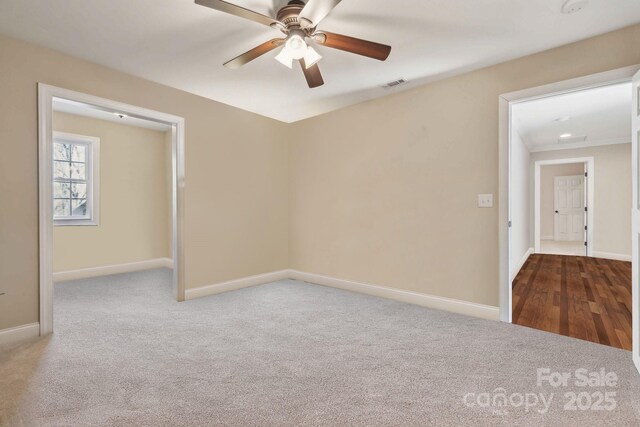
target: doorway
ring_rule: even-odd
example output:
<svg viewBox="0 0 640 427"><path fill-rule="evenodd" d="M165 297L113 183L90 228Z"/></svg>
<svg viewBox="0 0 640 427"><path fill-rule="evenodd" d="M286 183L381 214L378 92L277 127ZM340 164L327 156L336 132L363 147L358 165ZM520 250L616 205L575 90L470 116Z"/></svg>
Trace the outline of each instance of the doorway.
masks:
<svg viewBox="0 0 640 427"><path fill-rule="evenodd" d="M516 105L531 101L626 83L629 92L631 92L631 83L640 66L634 66L503 95L499 98L500 106L500 222L500 316L502 321L513 322L512 308L514 301L512 282L515 274L519 271L520 263L511 256L513 247L519 243L512 238L524 236L525 241L529 229L533 245L527 250L521 265L525 265L530 256L541 258L547 255L535 253L541 251L538 238L540 229L539 216L533 208L538 193L532 184L530 188L514 188L510 178L515 174L528 175L513 160L519 158L527 163L527 156L517 151L511 144L521 135L514 135L513 110ZM632 334L634 360L640 361L640 349L638 342L637 318L638 306L637 274L633 274L633 288L628 284L630 299L628 306L632 305L634 328ZM567 144L561 149L579 149L588 138L577 138L569 133L556 134L555 144ZM514 217L514 201L518 201L533 212L529 221L533 225L522 227L521 218ZM531 178L541 166L537 161L553 160L561 163L546 153L536 153L531 155ZM590 211L584 220L588 229L586 239L587 244L594 244L594 239L590 236L594 229L588 225L593 221L594 212ZM636 188L637 172L635 163L632 173L625 180L625 185ZM634 100L626 104L625 119L628 119L631 107L637 107L638 89L634 89ZM562 260L555 266L550 264L546 267L536 261L536 266L549 271L562 269ZM631 133L625 141L598 142L603 145L625 143L631 152ZM592 195L596 187L592 185L593 173L587 170L586 184L588 190L591 185ZM587 254L596 256L603 255L590 246L587 250ZM562 124L568 118L559 116L552 121ZM627 231L625 242L633 241L628 237L635 236L631 231ZM635 257L629 257L633 262L634 273L638 267ZM528 191L535 194L531 199L521 194ZM585 194L586 208L590 208L589 196ZM580 159L581 162L589 167L587 159ZM601 265L596 262L596 270L602 269ZM633 133L634 145L638 135ZM630 280L632 275L622 274ZM633 145L634 153L638 147ZM637 159L636 153L631 158ZM581 183L576 183L579 190ZM635 249L638 242L634 242ZM546 147L538 151L544 151Z"/></svg>
<svg viewBox="0 0 640 427"><path fill-rule="evenodd" d="M559 255L572 255L593 256L594 229L595 225L593 207L595 203L595 160L593 156L582 158L566 158L534 161L534 220L533 224L534 236L534 252Z"/></svg>
<svg viewBox="0 0 640 427"><path fill-rule="evenodd" d="M98 113L116 114L133 120L153 122L168 128L170 133L171 156L171 248L173 275L173 291L176 301L183 301L185 290L184 278L183 229L184 147L184 119L179 117L110 100L43 84L38 84L39 131L39 220L40 274L39 278L40 296L40 336L53 332L53 279L54 175L54 150L56 144L61 146L77 144L82 156L76 161L71 158L72 167L74 162L78 163L77 167L85 172L79 178L88 179L88 172L99 154L98 145L88 141L79 141L77 135L56 134L54 139L53 118L54 102L65 102L88 108ZM95 214L90 213L89 202L97 196L89 192L91 197L75 199L70 195L69 209L65 210L66 200L61 199L57 207L58 221L69 219L73 221L88 220L88 224L94 224L98 220L99 210L94 210ZM80 185L71 176L68 185ZM79 216L75 217L70 214L80 212ZM87 187L89 183L80 183Z"/></svg>

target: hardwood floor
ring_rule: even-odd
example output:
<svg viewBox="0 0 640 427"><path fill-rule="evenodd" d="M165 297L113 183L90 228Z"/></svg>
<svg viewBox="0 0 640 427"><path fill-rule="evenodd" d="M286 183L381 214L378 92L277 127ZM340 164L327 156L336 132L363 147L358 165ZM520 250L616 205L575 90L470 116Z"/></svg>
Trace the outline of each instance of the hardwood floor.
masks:
<svg viewBox="0 0 640 427"><path fill-rule="evenodd" d="M530 256L513 282L513 323L525 326L628 350L631 350L631 303L631 263L590 257L535 254Z"/></svg>

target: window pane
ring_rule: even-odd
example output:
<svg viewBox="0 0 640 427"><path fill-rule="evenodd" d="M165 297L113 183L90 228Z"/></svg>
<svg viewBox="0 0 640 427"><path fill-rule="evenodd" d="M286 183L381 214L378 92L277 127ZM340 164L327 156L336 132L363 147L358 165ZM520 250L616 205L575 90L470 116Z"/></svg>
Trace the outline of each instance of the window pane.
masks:
<svg viewBox="0 0 640 427"><path fill-rule="evenodd" d="M70 176L70 164L67 162L58 161L54 161L54 178L69 178Z"/></svg>
<svg viewBox="0 0 640 427"><path fill-rule="evenodd" d="M71 146L71 160L75 162L75 161L80 162L86 162L86 145L81 145L75 144Z"/></svg>
<svg viewBox="0 0 640 427"><path fill-rule="evenodd" d="M86 216L87 214L87 208L86 199L73 199L72 201L72 205L73 209L72 214L74 216Z"/></svg>
<svg viewBox="0 0 640 427"><path fill-rule="evenodd" d="M69 198L70 196L70 187L71 187L70 183L66 182L54 182L53 185L53 197L56 198Z"/></svg>
<svg viewBox="0 0 640 427"><path fill-rule="evenodd" d="M69 160L70 146L71 145L59 143L54 143L53 148L53 159L56 160Z"/></svg>
<svg viewBox="0 0 640 427"><path fill-rule="evenodd" d="M56 199L58 200L54 200L54 217L66 217L70 216L70 200L68 199Z"/></svg>
<svg viewBox="0 0 640 427"><path fill-rule="evenodd" d="M88 196L86 196L87 190L87 184L77 183L73 183L71 186L71 193L72 193L71 197L74 198L80 199L84 199Z"/></svg>
<svg viewBox="0 0 640 427"><path fill-rule="evenodd" d="M85 174L85 164L81 163L71 163L71 178L74 179L86 179Z"/></svg>
<svg viewBox="0 0 640 427"><path fill-rule="evenodd" d="M91 217L91 207L87 203L90 182L88 174L90 172L91 144L69 142L62 140L55 140L53 144L53 173L54 177L53 188L53 200L54 218L59 220L72 218L79 219L87 219Z"/></svg>

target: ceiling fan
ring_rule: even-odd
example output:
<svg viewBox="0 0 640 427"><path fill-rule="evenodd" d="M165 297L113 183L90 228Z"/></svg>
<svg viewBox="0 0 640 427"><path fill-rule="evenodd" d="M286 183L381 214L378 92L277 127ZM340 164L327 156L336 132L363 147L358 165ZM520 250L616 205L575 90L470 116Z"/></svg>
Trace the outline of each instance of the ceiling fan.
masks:
<svg viewBox="0 0 640 427"><path fill-rule="evenodd" d="M283 45L282 51L274 58L291 69L295 60L299 61L308 84L311 89L325 84L317 63L323 57L306 41L310 39L321 45L383 61L390 55L391 47L386 45L338 34L317 30L318 25L333 9L342 0L309 0L306 4L300 0L292 0L278 11L275 19L222 0L194 0L197 4L244 18L282 31L287 37L272 39L225 63L226 68L236 69L265 54Z"/></svg>

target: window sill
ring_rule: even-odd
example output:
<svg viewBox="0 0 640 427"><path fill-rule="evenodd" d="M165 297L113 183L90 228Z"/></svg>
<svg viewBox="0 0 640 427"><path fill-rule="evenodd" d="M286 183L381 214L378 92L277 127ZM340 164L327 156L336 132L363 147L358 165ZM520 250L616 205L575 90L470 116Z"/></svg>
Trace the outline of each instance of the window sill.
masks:
<svg viewBox="0 0 640 427"><path fill-rule="evenodd" d="M99 222L92 220L88 220L84 219L76 220L70 219L72 220L54 220L52 224L56 227L73 226L99 226Z"/></svg>

